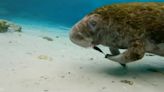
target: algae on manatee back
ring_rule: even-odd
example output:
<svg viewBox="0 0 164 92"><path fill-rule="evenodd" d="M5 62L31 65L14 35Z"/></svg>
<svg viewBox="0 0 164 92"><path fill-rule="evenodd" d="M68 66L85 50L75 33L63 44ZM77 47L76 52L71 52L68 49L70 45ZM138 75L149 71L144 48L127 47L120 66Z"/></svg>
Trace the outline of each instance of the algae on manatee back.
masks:
<svg viewBox="0 0 164 92"><path fill-rule="evenodd" d="M100 8L98 8L94 11L89 14L98 14L102 15L104 20L108 20L112 19L114 23L115 22L120 25L128 25L133 28L135 29L148 30L153 29L151 30L159 29L159 27L164 25L164 20L164 3L156 3L150 2L148 3L128 3L108 5L104 6Z"/></svg>

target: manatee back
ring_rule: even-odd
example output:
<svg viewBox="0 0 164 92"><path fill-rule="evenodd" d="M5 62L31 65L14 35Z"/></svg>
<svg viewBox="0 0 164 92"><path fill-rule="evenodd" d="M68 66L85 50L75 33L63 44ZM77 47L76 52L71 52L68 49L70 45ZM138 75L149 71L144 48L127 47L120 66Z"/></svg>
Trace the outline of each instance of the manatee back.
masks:
<svg viewBox="0 0 164 92"><path fill-rule="evenodd" d="M90 13L90 14L97 13L95 14L100 14L102 16L103 20L108 22L109 21L114 21L112 22L119 24L117 25L129 26L135 29L145 29L149 31L150 31L161 28L162 27L163 29L164 23L164 3L129 3L125 4L115 4L101 7Z"/></svg>
<svg viewBox="0 0 164 92"><path fill-rule="evenodd" d="M164 42L164 7L164 3L127 3L125 4L117 4L109 5L98 8L94 11L89 14L100 14L102 17L103 21L107 22L105 23L109 23L111 22L120 27L121 27L121 31L127 32L134 31L136 31L135 32L130 32L133 33L137 32L138 33L144 34L153 40L157 43L161 43ZM126 30L129 28L134 29L132 30Z"/></svg>

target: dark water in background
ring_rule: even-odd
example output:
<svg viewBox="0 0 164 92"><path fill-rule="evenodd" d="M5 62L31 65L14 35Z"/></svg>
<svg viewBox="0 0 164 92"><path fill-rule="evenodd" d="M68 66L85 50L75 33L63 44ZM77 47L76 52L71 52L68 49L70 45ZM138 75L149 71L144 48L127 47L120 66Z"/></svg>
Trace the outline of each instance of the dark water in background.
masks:
<svg viewBox="0 0 164 92"><path fill-rule="evenodd" d="M62 25L69 27L70 27L88 13L98 7L105 5L114 3L129 2L163 2L164 0L0 0L0 16L1 18L18 17L27 19L31 20L42 21L48 21Z"/></svg>

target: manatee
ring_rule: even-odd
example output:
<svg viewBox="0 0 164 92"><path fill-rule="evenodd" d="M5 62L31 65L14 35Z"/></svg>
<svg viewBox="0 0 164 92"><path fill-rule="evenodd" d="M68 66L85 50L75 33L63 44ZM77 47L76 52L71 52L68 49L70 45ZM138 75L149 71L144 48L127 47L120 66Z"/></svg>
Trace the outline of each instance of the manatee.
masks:
<svg viewBox="0 0 164 92"><path fill-rule="evenodd" d="M145 53L152 53L157 55L164 56L164 3L148 2L146 3L126 3L107 5L96 9L85 16L77 23L73 26L70 32L70 40L77 45L78 45L85 48L93 47L98 45L102 45L110 48L112 55L106 55L106 58L113 61L117 62L123 65L127 63L133 62L139 60L143 58ZM119 49L126 49L126 51L122 53L119 52Z"/></svg>

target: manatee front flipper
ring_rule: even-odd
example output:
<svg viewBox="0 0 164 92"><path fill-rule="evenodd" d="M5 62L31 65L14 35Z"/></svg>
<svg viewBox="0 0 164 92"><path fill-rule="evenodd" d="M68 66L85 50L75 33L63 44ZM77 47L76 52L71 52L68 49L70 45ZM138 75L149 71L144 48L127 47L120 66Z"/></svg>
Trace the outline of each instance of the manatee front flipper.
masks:
<svg viewBox="0 0 164 92"><path fill-rule="evenodd" d="M115 56L111 55L113 56L109 55L107 55L106 58L109 58L107 59L112 60L119 63L123 66L126 66L124 64L135 61L141 59L144 55L145 51L145 47L143 41L138 39L134 40L133 39L130 43L129 48L127 49L128 50L118 55L113 55ZM110 52L113 53L117 53L115 52Z"/></svg>
<svg viewBox="0 0 164 92"><path fill-rule="evenodd" d="M115 56L120 54L120 52L118 48L110 47L109 49L112 55L106 54L105 58L107 58L111 56ZM119 63L121 66L125 68L126 66L126 64Z"/></svg>
<svg viewBox="0 0 164 92"><path fill-rule="evenodd" d="M107 54L105 55L105 53L100 48L96 46L93 47L93 49L98 51L102 53L105 55L105 58L111 57L110 56L114 56L120 54L120 52L119 49L116 48L113 48L113 47L108 48L110 49L111 52L111 54ZM122 64L120 63L120 64L122 67L126 67L126 64ZM112 54L112 55L111 54Z"/></svg>
<svg viewBox="0 0 164 92"><path fill-rule="evenodd" d="M116 55L113 55L107 54L106 53L105 58L109 59L109 57L114 56ZM118 62L122 67L126 68L126 64L123 64Z"/></svg>
<svg viewBox="0 0 164 92"><path fill-rule="evenodd" d="M119 55L120 53L119 49L118 48L110 47L109 49L111 53L111 54L115 56L115 55Z"/></svg>

